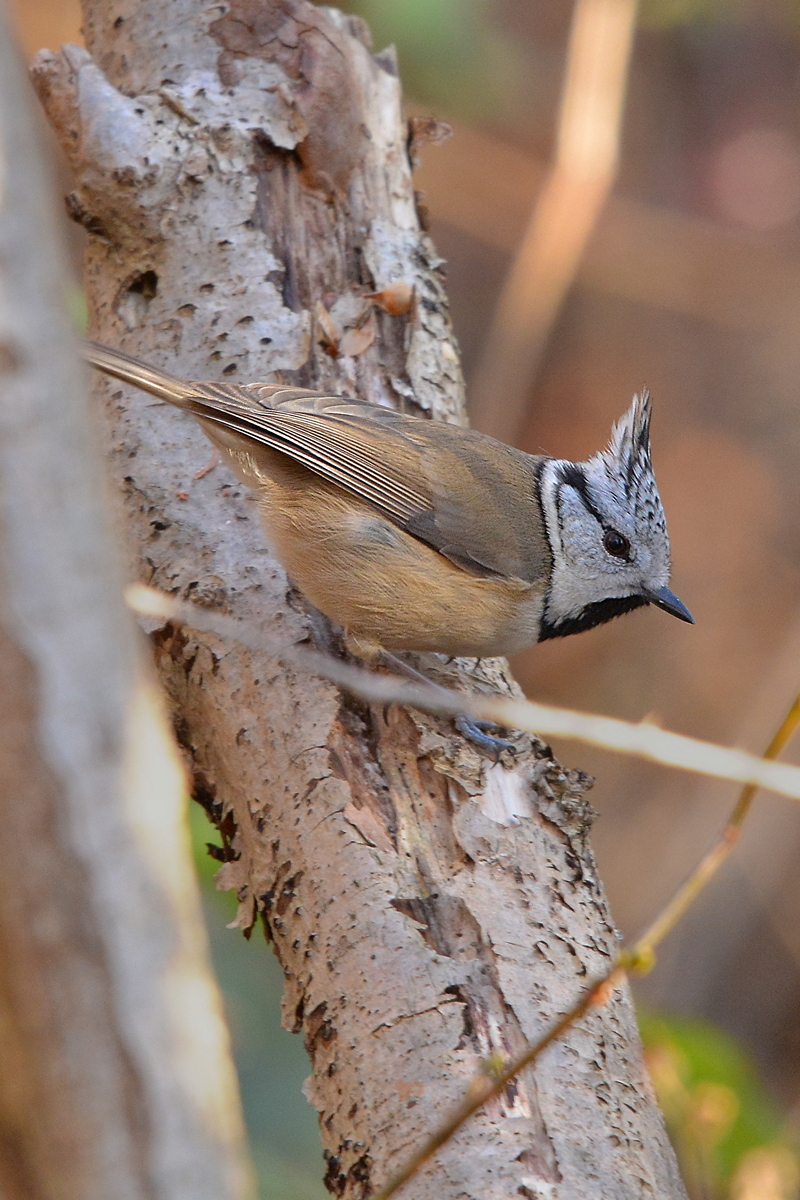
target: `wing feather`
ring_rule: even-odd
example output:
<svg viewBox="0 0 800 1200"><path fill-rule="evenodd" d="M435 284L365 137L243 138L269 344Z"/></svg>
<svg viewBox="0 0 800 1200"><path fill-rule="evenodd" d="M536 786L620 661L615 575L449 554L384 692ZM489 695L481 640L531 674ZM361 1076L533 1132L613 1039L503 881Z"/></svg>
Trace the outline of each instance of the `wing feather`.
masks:
<svg viewBox="0 0 800 1200"><path fill-rule="evenodd" d="M412 418L369 403L278 384L233 384L186 381L97 343L85 343L86 358L103 371L158 396L197 417L205 426L214 425L232 432L256 450L261 446L285 455L308 470L355 495L381 515L472 574L517 579L531 584L548 577L551 561L538 498L538 473L540 460L464 428Z"/></svg>
<svg viewBox="0 0 800 1200"><path fill-rule="evenodd" d="M358 428L354 421L328 414L267 409L257 405L251 407L236 397L215 396L207 399L196 393L182 406L201 420L222 426L257 444L287 454L302 465L332 482L352 491L395 520L408 521L416 514L433 510L432 497L387 463L386 431L382 430L381 444L367 428ZM398 444L396 457L400 460L423 457L417 448ZM402 435L393 434L398 443L403 443ZM417 480L421 473L417 462Z"/></svg>

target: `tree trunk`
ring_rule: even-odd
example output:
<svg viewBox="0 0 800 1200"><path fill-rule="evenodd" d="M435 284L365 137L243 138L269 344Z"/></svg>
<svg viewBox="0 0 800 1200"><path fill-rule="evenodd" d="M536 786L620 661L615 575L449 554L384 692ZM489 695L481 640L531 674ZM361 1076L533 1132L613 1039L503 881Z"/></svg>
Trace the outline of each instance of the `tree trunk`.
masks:
<svg viewBox="0 0 800 1200"><path fill-rule="evenodd" d="M299 676L274 658L165 626L153 634L159 667L193 766L195 794L231 837L223 884L237 888L244 929L260 914L286 973L285 1026L304 1033L314 1070L307 1094L320 1113L329 1189L339 1197L367 1197L440 1121L490 1054L511 1055L574 1002L583 982L606 967L616 939L587 842L586 779L557 766L546 747L524 741L517 761L488 765L443 720L357 703L323 681ZM435 419L463 420L463 385L436 252L419 225L394 55L372 55L363 22L299 0L243 0L202 8L193 0L84 0L87 47L38 56L33 76L79 180L70 208L90 232L87 275L92 335L189 377L249 381L274 377L366 398ZM407 1189L408 1197L680 1197L684 1195L642 1060L631 1000L623 988L469 1125ZM233 613L284 637L340 652L340 635L297 594L268 553L253 504L221 466L200 475L211 454L202 434L181 415L114 384L97 382L106 399L111 463L125 501L136 574L159 588ZM457 684L506 689L514 686L501 661L445 663L430 655L422 665ZM402 282L415 288L412 310L394 316L363 298Z"/></svg>
<svg viewBox="0 0 800 1200"><path fill-rule="evenodd" d="M185 825L184 780L156 689L144 669L135 629L122 601L122 573L106 513L105 482L91 428L83 377L65 309L67 271L54 209L53 186L36 143L45 131L0 6L0 630L0 1194L8 1200L243 1200L252 1195L235 1080L218 994L211 975Z"/></svg>

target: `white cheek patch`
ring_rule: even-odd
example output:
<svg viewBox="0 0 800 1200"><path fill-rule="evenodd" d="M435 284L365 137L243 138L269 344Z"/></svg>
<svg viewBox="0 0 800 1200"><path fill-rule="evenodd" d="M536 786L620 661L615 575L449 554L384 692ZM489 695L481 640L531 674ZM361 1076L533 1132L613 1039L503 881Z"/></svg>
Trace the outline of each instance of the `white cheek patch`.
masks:
<svg viewBox="0 0 800 1200"><path fill-rule="evenodd" d="M628 597L639 592L638 582L622 569L616 572L599 559L602 552L598 542L599 531L595 518L580 508L562 531L562 522L567 514L559 513L558 492L562 482L562 468L569 465L560 460L550 460L541 471L540 490L547 534L553 557L553 565L546 607L548 619L554 623L577 616L590 605L607 599ZM569 537L561 536L567 530Z"/></svg>
<svg viewBox="0 0 800 1200"><path fill-rule="evenodd" d="M587 575L578 575L566 561L555 564L546 606L548 618L554 623L578 616L590 605L606 600L627 597L638 593L639 589L633 581L607 574Z"/></svg>

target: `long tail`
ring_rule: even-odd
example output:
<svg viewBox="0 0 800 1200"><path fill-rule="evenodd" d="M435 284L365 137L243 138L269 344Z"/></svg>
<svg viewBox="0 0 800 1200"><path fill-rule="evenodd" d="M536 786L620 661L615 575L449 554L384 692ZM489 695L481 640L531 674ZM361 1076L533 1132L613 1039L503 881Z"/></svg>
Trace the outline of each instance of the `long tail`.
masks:
<svg viewBox="0 0 800 1200"><path fill-rule="evenodd" d="M197 388L171 373L152 367L132 357L93 341L86 340L83 345L83 353L86 360L93 366L111 376L140 388L170 403L183 407L188 399L197 395Z"/></svg>

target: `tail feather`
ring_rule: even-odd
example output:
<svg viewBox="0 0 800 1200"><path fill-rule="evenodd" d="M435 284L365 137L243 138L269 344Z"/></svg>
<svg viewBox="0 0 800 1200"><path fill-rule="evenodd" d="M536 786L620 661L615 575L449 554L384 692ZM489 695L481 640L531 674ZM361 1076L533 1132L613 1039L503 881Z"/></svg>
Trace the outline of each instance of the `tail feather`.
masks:
<svg viewBox="0 0 800 1200"><path fill-rule="evenodd" d="M105 373L124 382L134 385L170 403L183 407L188 399L196 395L196 388L190 384L166 371L154 368L132 357L93 341L87 339L83 345L83 353L86 360L93 366Z"/></svg>

